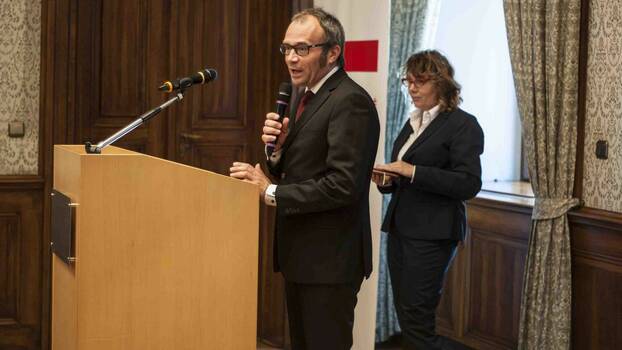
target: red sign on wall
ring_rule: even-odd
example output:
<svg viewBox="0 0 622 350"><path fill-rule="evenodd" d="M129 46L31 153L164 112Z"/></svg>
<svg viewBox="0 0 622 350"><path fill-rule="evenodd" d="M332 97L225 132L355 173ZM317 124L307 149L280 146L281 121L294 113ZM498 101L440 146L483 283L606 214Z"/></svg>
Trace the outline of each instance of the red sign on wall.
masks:
<svg viewBox="0 0 622 350"><path fill-rule="evenodd" d="M344 54L345 58L345 70L349 72L377 72L378 58L378 40L369 40L365 41L345 41L345 50Z"/></svg>

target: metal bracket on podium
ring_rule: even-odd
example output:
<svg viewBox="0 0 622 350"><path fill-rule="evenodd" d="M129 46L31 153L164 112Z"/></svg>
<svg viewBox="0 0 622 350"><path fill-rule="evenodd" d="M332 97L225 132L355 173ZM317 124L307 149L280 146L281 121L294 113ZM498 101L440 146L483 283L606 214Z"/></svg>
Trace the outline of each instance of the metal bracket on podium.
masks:
<svg viewBox="0 0 622 350"><path fill-rule="evenodd" d="M51 246L52 252L68 264L72 264L76 262L74 245L75 237L75 210L80 204L72 202L70 198L57 190L53 190L51 194L51 237Z"/></svg>

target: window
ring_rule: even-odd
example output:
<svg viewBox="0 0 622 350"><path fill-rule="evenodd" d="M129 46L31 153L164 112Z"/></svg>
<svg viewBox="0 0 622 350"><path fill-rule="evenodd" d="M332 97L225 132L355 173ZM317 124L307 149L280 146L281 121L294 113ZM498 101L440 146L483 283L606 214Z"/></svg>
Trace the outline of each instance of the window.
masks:
<svg viewBox="0 0 622 350"><path fill-rule="evenodd" d="M485 0L442 0L438 14L436 33L430 46L445 54L455 68L456 79L462 86L462 95L463 101L460 108L476 116L485 133L485 148L482 157L482 178L485 190L488 183L495 188L494 182L511 182L521 180L521 140L520 123L509 54L502 1Z"/></svg>

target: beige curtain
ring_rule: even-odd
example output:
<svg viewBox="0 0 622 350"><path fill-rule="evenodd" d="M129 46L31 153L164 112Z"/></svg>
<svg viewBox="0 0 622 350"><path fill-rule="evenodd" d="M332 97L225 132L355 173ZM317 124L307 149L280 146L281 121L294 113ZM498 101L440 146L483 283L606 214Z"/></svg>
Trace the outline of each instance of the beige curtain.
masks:
<svg viewBox="0 0 622 350"><path fill-rule="evenodd" d="M519 336L519 349L569 349L571 336L571 252L567 211L579 204L577 199L572 197L576 155L580 0L504 0L504 7L512 67L516 88L530 178L536 199L532 219L532 230L530 235L521 306Z"/></svg>

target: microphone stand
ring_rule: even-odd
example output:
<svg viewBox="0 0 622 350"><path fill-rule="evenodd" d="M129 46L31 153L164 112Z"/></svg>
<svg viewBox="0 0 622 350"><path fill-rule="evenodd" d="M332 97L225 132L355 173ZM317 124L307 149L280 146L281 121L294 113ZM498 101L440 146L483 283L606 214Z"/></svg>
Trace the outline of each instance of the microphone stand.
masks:
<svg viewBox="0 0 622 350"><path fill-rule="evenodd" d="M177 101L181 101L183 98L183 90L179 90L176 96L170 99L159 106L145 113L135 120L108 138L94 145L87 141L85 144L85 149L88 154L100 154L102 149L115 142L138 127L142 125L159 113Z"/></svg>

